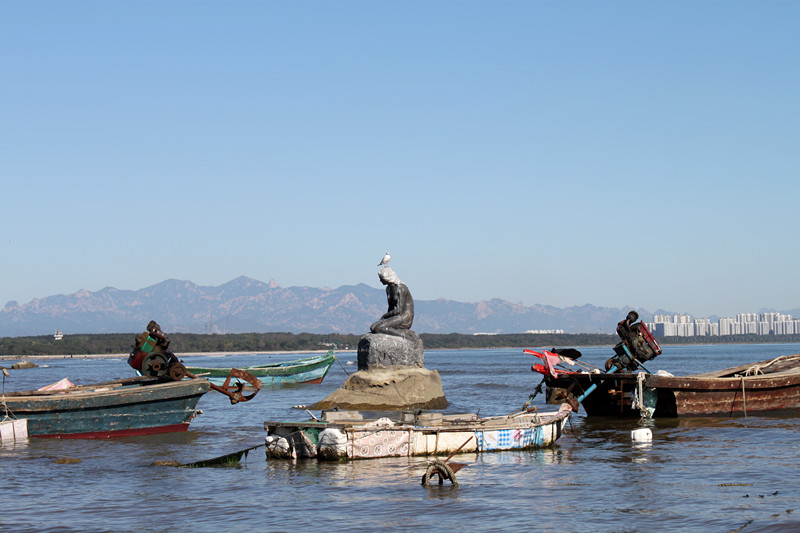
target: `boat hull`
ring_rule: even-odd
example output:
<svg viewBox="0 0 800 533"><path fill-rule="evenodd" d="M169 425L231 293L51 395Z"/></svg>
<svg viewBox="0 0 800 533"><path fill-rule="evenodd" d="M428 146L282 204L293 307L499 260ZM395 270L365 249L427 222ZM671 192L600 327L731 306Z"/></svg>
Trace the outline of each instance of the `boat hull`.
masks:
<svg viewBox="0 0 800 533"><path fill-rule="evenodd" d="M274 458L315 458L325 460L339 460L442 455L456 452L465 453L476 453L511 450L526 450L546 447L555 444L570 416L570 411L566 409L552 413L532 414L528 413L515 416L465 420L453 422L459 415L449 415L442 424L425 426L398 423L393 425L387 425L330 423L317 421L299 422L264 422L268 433L267 456Z"/></svg>
<svg viewBox="0 0 800 533"><path fill-rule="evenodd" d="M104 438L186 431L195 413L195 407L201 397L211 389L207 380L195 379L161 383L143 378L134 378L125 380L75 387L66 391L9 393L4 396L9 416L20 419L27 419L28 436L46 438Z"/></svg>
<svg viewBox="0 0 800 533"><path fill-rule="evenodd" d="M588 416L637 417L642 416L635 400L640 394L645 400L645 405L652 404L653 412L650 416L668 418L698 416L741 416L765 414L776 414L800 410L800 356L789 356L769 361L763 361L717 371L681 377L645 373L641 379L638 374L564 373L555 378L546 377L548 402L556 404L565 401L567 396L576 397L596 384L597 388L583 399L582 404ZM780 371L769 371L770 367L778 367ZM757 373L763 368L767 373ZM648 402L648 394L652 401Z"/></svg>
<svg viewBox="0 0 800 533"><path fill-rule="evenodd" d="M322 383L336 358L330 351L327 355L265 365L259 365L240 368L258 378L264 386L291 384L317 384ZM232 368L196 367L187 367L188 371L195 375L203 377L215 384L222 386Z"/></svg>
<svg viewBox="0 0 800 533"><path fill-rule="evenodd" d="M657 390L662 416L737 416L767 414L800 409L800 373L789 376L757 376L734 378L689 378L650 376L644 384Z"/></svg>

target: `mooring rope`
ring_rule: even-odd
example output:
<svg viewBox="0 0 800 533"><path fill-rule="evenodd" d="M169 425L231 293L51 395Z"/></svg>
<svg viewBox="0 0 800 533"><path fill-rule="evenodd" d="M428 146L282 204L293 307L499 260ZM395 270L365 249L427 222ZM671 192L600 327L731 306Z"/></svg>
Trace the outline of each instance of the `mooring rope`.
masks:
<svg viewBox="0 0 800 533"><path fill-rule="evenodd" d="M568 422L572 431L573 437L579 442L583 443L583 440L578 436L576 431L572 423L572 418L571 416L567 418Z"/></svg>
<svg viewBox="0 0 800 533"><path fill-rule="evenodd" d="M745 417L746 419L747 415L746 404L745 383L745 378L743 375L741 378L742 391L743 407L744 418Z"/></svg>
<svg viewBox="0 0 800 533"><path fill-rule="evenodd" d="M11 419L17 419L10 410L7 405L4 392L5 382L7 372L4 367L2 370L3 375L2 384L2 390L0 393L0 405L2 405L4 411L4 415L2 421L5 421Z"/></svg>
<svg viewBox="0 0 800 533"><path fill-rule="evenodd" d="M335 357L340 366L349 377L350 374L345 368L342 364L340 359L337 357Z"/></svg>

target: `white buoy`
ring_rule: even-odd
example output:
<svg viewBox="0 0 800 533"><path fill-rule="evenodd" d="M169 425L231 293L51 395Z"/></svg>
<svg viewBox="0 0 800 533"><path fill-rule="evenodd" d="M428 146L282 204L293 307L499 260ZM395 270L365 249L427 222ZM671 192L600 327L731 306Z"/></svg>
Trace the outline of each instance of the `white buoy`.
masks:
<svg viewBox="0 0 800 533"><path fill-rule="evenodd" d="M20 441L28 438L27 419L9 419L7 420L0 421L0 443L4 444L8 444L16 441Z"/></svg>
<svg viewBox="0 0 800 533"><path fill-rule="evenodd" d="M648 428L639 428L631 432L631 437L634 442L652 442L652 431Z"/></svg>

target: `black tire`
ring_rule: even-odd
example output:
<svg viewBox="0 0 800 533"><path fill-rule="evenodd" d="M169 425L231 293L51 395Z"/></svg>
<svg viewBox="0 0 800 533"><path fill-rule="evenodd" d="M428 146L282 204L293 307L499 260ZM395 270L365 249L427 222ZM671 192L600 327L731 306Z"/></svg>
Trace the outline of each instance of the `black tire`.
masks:
<svg viewBox="0 0 800 533"><path fill-rule="evenodd" d="M428 465L425 473L422 477L422 485L427 487L430 483L430 479L434 474L438 474L439 478L439 485L443 484L445 479L450 480L453 486L457 486L458 484L456 480L455 475L451 468L445 463L441 461L434 461Z"/></svg>

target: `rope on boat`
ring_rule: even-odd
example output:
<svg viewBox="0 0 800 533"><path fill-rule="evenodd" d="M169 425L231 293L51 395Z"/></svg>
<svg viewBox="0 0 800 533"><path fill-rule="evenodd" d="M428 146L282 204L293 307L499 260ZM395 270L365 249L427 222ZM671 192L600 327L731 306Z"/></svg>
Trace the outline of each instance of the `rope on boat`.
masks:
<svg viewBox="0 0 800 533"><path fill-rule="evenodd" d="M579 442L583 443L583 441L578 435L572 423L572 418L571 416L567 418L568 422L574 438Z"/></svg>
<svg viewBox="0 0 800 533"><path fill-rule="evenodd" d="M2 372L3 376L2 383L2 391L0 394L2 396L0 399L0 404L4 411L4 415L2 421L17 419L17 418L11 411L8 407L5 397L4 391L5 383L5 379L8 375L8 372L3 367Z"/></svg>
<svg viewBox="0 0 800 533"><path fill-rule="evenodd" d="M764 374L762 370L761 371L762 366L757 364L748 368L742 377L747 376L763 375ZM770 364L766 365L764 366L770 366L768 365Z"/></svg>
<svg viewBox="0 0 800 533"><path fill-rule="evenodd" d="M334 356L338 363L345 373L349 376L350 374L345 368L343 364L342 366L341 360L337 357Z"/></svg>
<svg viewBox="0 0 800 533"><path fill-rule="evenodd" d="M745 376L741 376L742 393L743 405L743 411L745 419L747 417L746 404L745 383Z"/></svg>
<svg viewBox="0 0 800 533"><path fill-rule="evenodd" d="M741 380L743 409L744 417L747 417L745 381L745 377L760 375L764 374L763 370L779 362L794 361L800 359L800 354L796 354L794 355L786 356L786 355L777 357L762 365L760 364L755 364L747 368L743 374L735 374L735 377L739 377Z"/></svg>
<svg viewBox="0 0 800 533"><path fill-rule="evenodd" d="M527 408L533 401L537 395L541 393L543 389L542 388L545 382L546 376L545 375L535 389L533 394L529 395L528 399L523 406L523 409Z"/></svg>
<svg viewBox="0 0 800 533"><path fill-rule="evenodd" d="M746 402L745 381L745 377L748 376L751 369L759 365L754 365L754 367L751 367L748 371L743 374L735 374L734 377L739 377L741 381L742 393L743 411L745 419L747 417ZM731 417L735 408L735 395L734 397L733 403L731 407Z"/></svg>
<svg viewBox="0 0 800 533"><path fill-rule="evenodd" d="M787 356L786 355L777 357L762 365L754 365L748 368L745 375L763 374L762 368L767 368L779 362L787 362L800 360L800 354L796 354Z"/></svg>

